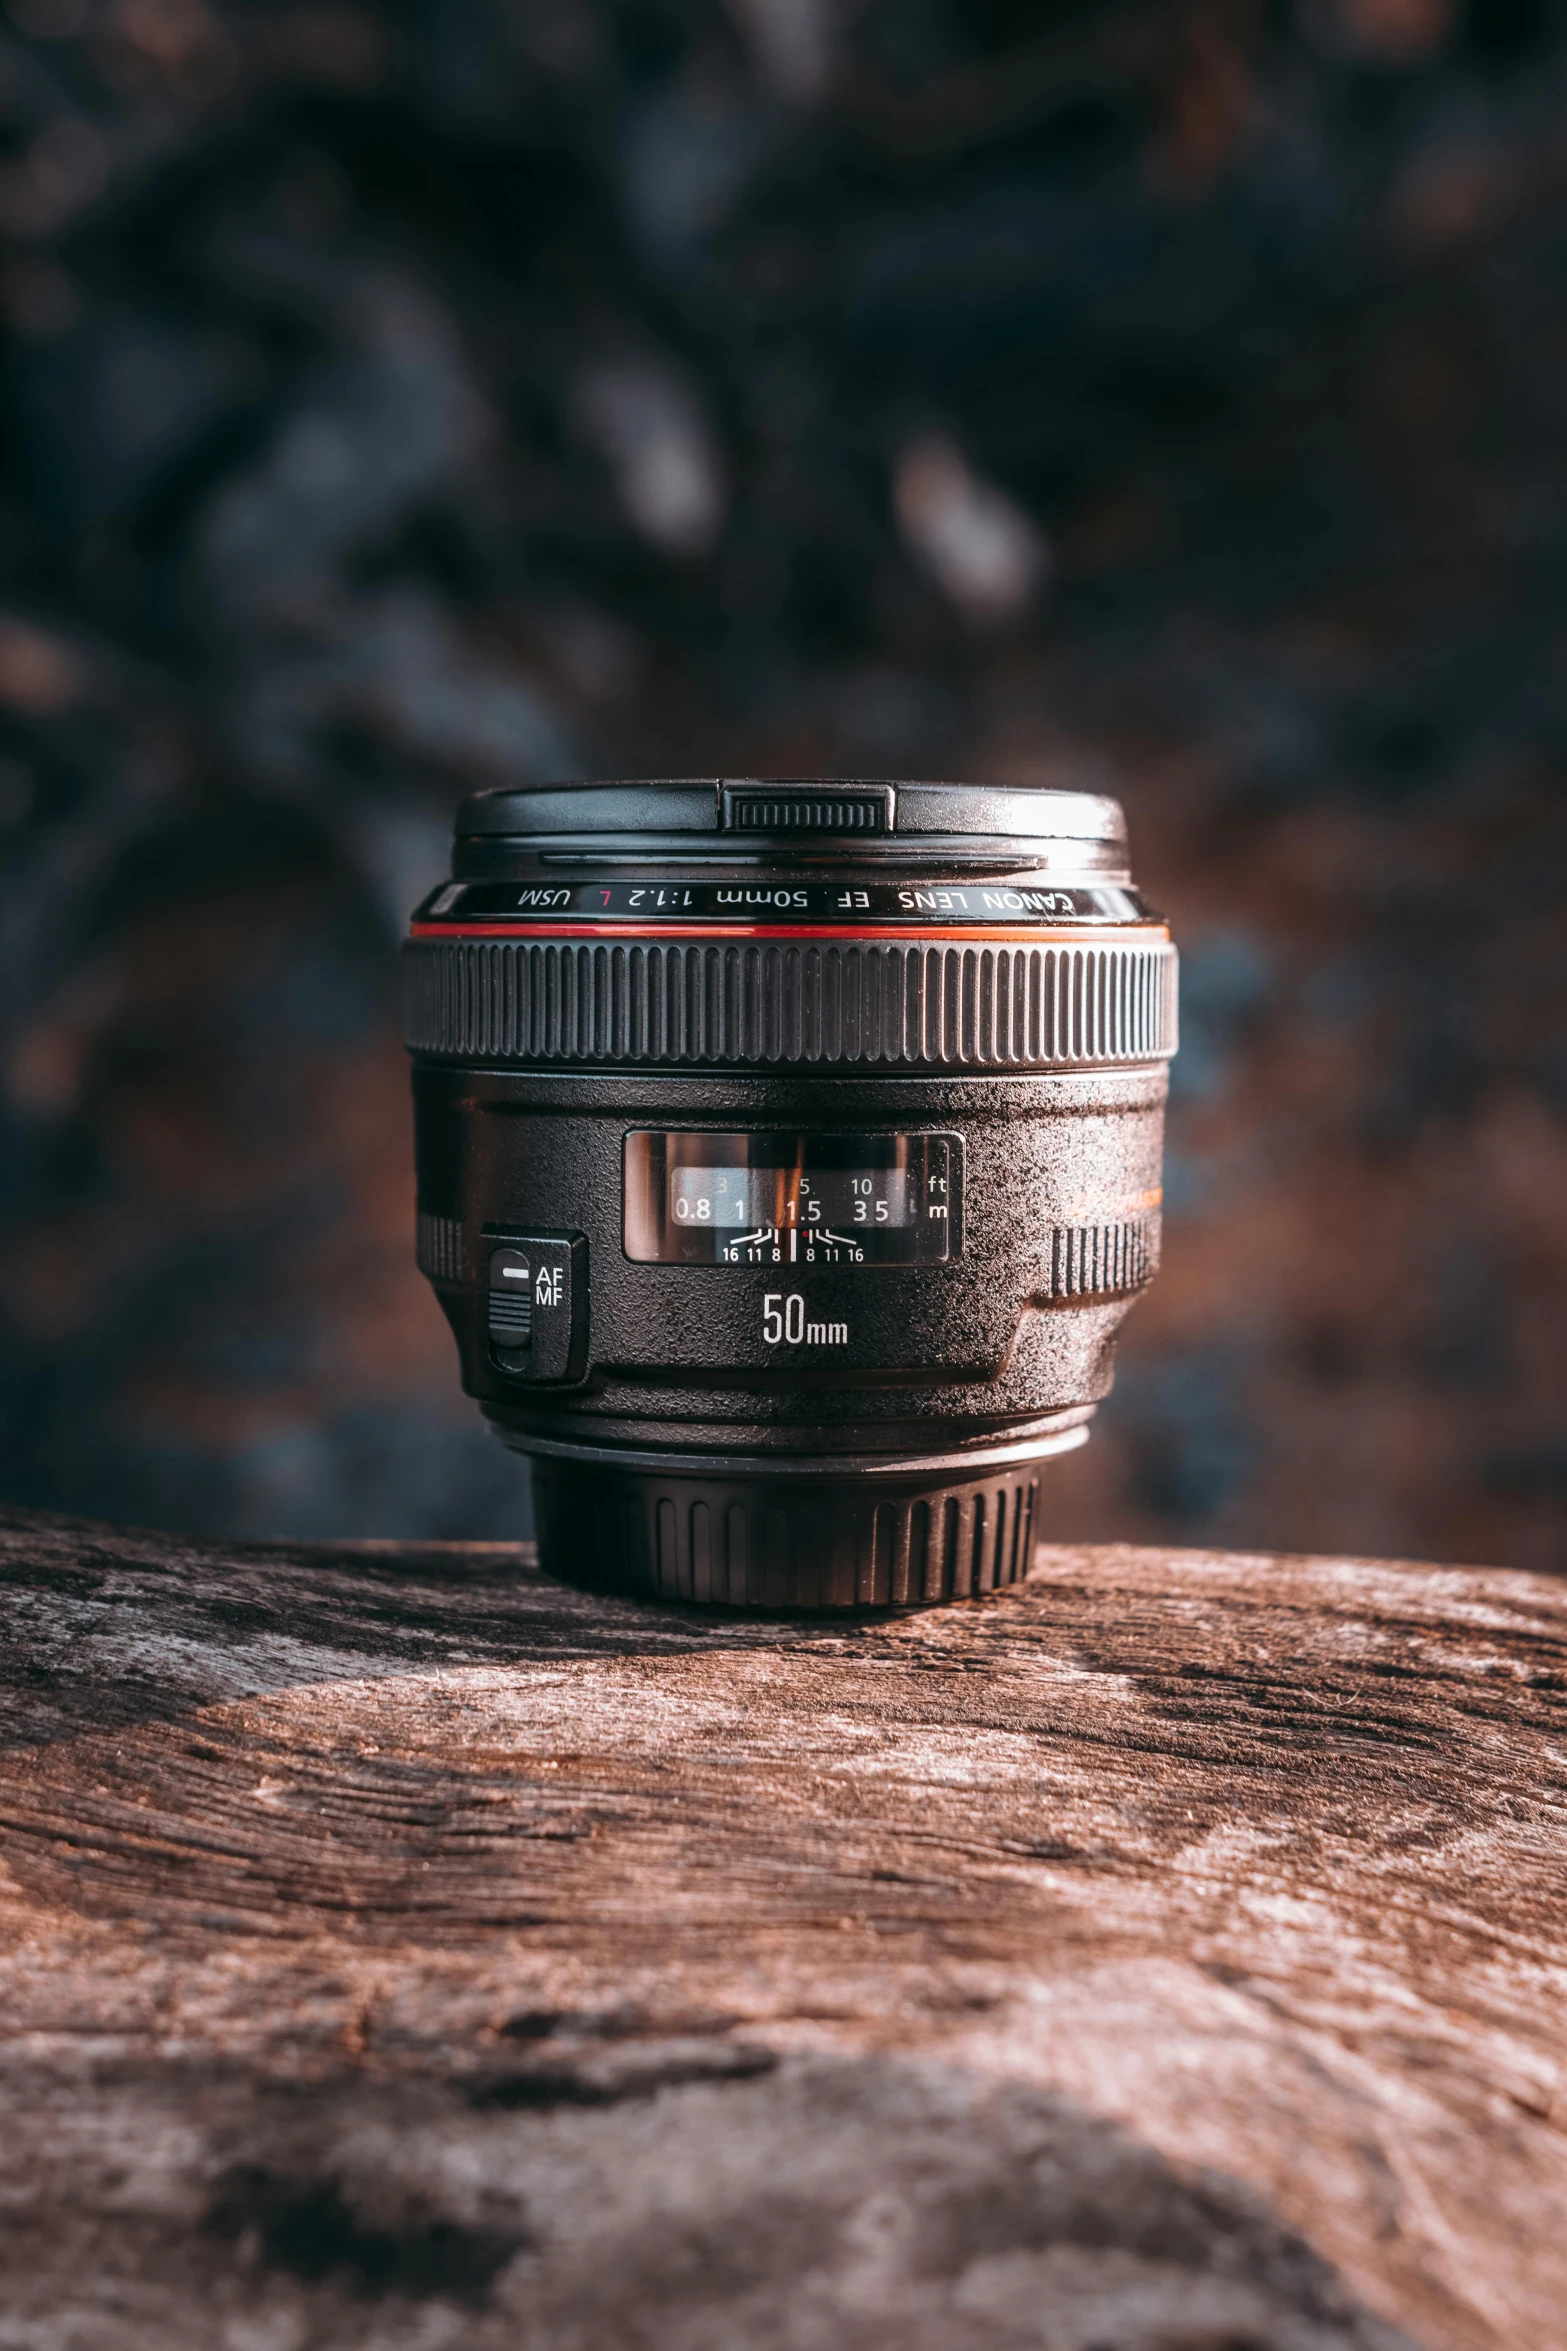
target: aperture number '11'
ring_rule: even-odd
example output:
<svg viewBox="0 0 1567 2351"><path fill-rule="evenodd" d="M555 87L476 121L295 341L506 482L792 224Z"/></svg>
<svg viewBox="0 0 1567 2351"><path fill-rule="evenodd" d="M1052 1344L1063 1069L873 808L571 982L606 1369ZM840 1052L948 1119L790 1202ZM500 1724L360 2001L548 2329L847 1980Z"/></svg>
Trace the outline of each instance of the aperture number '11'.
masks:
<svg viewBox="0 0 1567 2351"><path fill-rule="evenodd" d="M627 1257L643 1262L760 1266L944 1262L961 1252L961 1140L955 1136L654 1133L626 1135L624 1240Z"/></svg>

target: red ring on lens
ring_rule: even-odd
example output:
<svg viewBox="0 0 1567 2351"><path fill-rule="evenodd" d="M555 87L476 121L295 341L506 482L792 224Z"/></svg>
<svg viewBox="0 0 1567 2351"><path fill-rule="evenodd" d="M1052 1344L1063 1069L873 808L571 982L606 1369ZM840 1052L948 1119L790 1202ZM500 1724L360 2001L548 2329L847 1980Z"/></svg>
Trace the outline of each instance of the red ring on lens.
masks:
<svg viewBox="0 0 1567 2351"><path fill-rule="evenodd" d="M477 938L673 940L730 939L1008 943L1054 945L1136 944L1169 939L1168 927L1162 924L1061 927L1030 926L966 927L961 926L755 925L716 922L693 924L643 924L611 920L598 922L444 922L437 920L412 923L412 938Z"/></svg>

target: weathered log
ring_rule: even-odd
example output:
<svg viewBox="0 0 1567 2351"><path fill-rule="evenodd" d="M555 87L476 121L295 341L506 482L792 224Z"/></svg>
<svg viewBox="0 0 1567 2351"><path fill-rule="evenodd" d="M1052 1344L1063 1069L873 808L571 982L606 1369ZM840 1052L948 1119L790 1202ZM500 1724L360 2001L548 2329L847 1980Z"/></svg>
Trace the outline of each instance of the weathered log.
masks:
<svg viewBox="0 0 1567 2351"><path fill-rule="evenodd" d="M1081 2351L1545 2351L1567 2342L1567 1845L1567 1586L1516 1573L1121 1549L1043 1551L1031 1582L993 1600L880 1621L742 1621L587 1598L544 1582L521 1546L219 1548L17 1515L2 1521L5 2128L0 2144L1 2345L35 2351L674 2345Z"/></svg>

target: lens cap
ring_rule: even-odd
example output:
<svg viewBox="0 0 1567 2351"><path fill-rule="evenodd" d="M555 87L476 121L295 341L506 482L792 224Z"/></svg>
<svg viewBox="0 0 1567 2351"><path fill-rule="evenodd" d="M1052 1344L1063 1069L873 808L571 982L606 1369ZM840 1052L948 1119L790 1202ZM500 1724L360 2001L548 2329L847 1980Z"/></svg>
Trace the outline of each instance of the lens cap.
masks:
<svg viewBox="0 0 1567 2351"><path fill-rule="evenodd" d="M496 788L472 795L462 804L456 825L459 839L698 835L797 840L805 835L834 836L873 851L878 838L1075 842L1124 851L1127 825L1118 802L1106 796L1041 787L922 781L719 777L700 779L623 780Z"/></svg>

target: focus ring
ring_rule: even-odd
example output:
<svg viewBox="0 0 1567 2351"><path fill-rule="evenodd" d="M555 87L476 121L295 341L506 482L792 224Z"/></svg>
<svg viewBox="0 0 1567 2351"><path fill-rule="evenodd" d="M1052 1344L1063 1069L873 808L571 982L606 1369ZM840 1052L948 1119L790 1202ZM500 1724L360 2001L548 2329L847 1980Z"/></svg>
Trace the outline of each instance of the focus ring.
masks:
<svg viewBox="0 0 1567 2351"><path fill-rule="evenodd" d="M1176 954L1167 941L1049 946L920 940L821 942L482 940L424 939L407 944L406 1042L412 1052L461 1061L662 1066L792 1065L1045 1069L1165 1059L1176 1049Z"/></svg>
<svg viewBox="0 0 1567 2351"><path fill-rule="evenodd" d="M464 1278L463 1226L460 1219L421 1212L416 1215L416 1255L419 1268L429 1279L459 1284Z"/></svg>
<svg viewBox="0 0 1567 2351"><path fill-rule="evenodd" d="M1156 1213L1125 1221L1089 1227L1056 1227L1051 1230L1049 1267L1043 1294L1053 1299L1117 1294L1148 1285L1159 1270L1162 1218Z"/></svg>

